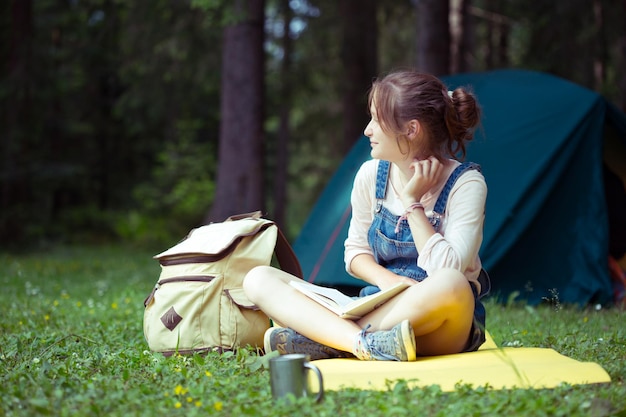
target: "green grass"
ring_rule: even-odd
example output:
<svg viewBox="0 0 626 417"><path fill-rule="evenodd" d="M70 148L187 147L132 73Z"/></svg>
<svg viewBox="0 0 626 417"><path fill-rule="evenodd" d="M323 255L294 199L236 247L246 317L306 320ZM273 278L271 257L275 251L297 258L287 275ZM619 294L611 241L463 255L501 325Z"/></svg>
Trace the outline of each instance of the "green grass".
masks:
<svg viewBox="0 0 626 417"><path fill-rule="evenodd" d="M52 251L21 255L0 253L0 307L0 416L54 415L59 416L238 416L242 415L275 416L446 416L518 415L539 416L626 416L626 314L618 310L547 305L535 307L514 304L505 307L488 300L488 327L498 345L549 347L578 360L598 362L610 375L613 383L581 386L563 386L550 390L491 390L486 387L459 386L455 393L443 393L437 386L410 390L404 382L390 382L387 391L342 390L328 392L324 401L318 405L305 398L294 404L276 403L271 397L266 359L246 349L233 354L165 358L149 352L142 333L143 301L157 279L159 268L148 252L126 248L57 248Z"/></svg>

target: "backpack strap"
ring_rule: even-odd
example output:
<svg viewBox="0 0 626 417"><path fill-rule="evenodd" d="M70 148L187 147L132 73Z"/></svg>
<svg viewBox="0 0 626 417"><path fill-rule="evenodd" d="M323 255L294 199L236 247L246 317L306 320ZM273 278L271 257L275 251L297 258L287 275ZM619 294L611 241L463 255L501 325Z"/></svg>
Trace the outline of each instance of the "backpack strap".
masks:
<svg viewBox="0 0 626 417"><path fill-rule="evenodd" d="M303 279L303 274L300 263L291 246L280 228L278 228L277 239L275 250L275 253L279 264L282 270L302 279Z"/></svg>
<svg viewBox="0 0 626 417"><path fill-rule="evenodd" d="M259 210L251 212L238 214L237 214L229 216L225 221L234 221L249 218L258 219L262 218L262 211Z"/></svg>

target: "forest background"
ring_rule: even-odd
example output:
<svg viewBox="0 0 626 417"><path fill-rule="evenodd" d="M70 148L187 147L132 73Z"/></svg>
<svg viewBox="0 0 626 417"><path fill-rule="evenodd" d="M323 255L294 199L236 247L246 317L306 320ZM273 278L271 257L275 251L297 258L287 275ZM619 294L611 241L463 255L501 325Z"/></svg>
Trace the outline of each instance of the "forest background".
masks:
<svg viewBox="0 0 626 417"><path fill-rule="evenodd" d="M190 228L234 214L260 209L283 226L289 237L295 238L321 190L367 123L366 95L372 79L393 69L410 67L440 75L504 68L524 68L558 75L602 94L624 111L626 106L626 0L392 0L153 0L147 3L118 0L9 0L0 6L0 183L0 247L79 243L129 242L163 248L183 237Z"/></svg>

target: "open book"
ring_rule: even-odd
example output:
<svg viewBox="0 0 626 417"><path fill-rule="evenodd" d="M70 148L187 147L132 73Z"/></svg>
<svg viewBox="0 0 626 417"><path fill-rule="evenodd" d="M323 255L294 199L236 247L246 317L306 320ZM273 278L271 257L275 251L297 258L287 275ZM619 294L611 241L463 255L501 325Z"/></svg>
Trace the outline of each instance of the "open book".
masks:
<svg viewBox="0 0 626 417"><path fill-rule="evenodd" d="M316 285L303 280L290 281L290 285L335 313L340 317L353 320L358 319L375 309L402 291L410 285L402 281L386 290L364 297L354 298L346 295L335 289Z"/></svg>

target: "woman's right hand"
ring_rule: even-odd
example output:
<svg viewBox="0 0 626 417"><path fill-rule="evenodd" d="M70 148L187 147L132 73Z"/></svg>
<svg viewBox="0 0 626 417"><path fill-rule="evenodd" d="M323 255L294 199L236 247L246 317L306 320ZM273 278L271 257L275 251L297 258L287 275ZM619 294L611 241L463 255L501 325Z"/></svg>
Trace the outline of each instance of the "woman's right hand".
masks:
<svg viewBox="0 0 626 417"><path fill-rule="evenodd" d="M399 282L403 281L411 285L417 284L416 280L393 273L384 267L378 264L370 254L361 254L353 258L350 267L352 273L359 278L373 285L377 286L382 290L386 289L395 285Z"/></svg>
<svg viewBox="0 0 626 417"><path fill-rule="evenodd" d="M411 163L410 168L414 173L402 191L401 198L403 202L407 207L411 204L420 201L423 195L440 182L440 178L444 171L443 164L432 156L421 161L416 159Z"/></svg>
<svg viewBox="0 0 626 417"><path fill-rule="evenodd" d="M376 284L381 290L384 290L395 285L400 282L404 282L410 285L414 285L418 282L414 279L396 274L387 270L388 273Z"/></svg>

